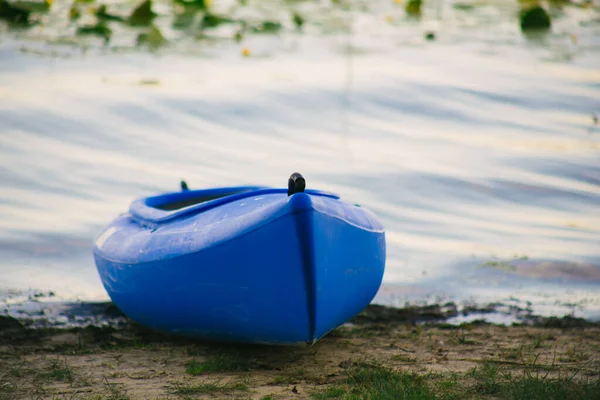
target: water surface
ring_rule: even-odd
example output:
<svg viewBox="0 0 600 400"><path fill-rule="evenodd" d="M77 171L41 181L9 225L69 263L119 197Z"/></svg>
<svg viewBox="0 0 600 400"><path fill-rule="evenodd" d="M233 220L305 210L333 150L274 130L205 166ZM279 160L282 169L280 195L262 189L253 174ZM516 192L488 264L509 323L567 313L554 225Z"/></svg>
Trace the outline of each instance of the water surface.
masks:
<svg viewBox="0 0 600 400"><path fill-rule="evenodd" d="M448 2L427 2L422 21L410 20L394 2L378 1L342 12L329 3L298 2L308 21L302 34L287 26L277 35L249 35L240 42L231 41L231 27L215 29L212 40L190 38L171 27L167 9L157 22L170 44L154 53L135 47L136 32L115 26L115 37L107 47L96 38L76 38L61 14L70 4L57 1L45 25L26 31L0 30L0 295L4 304L18 303L32 291L52 291L59 299L108 300L95 269L91 251L94 235L135 198L177 189L183 177L192 188L254 184L284 186L291 172L302 171L310 188L332 191L377 213L386 228L388 252L384 285L375 301L385 303L457 301L466 302L516 301L544 314L574 313L600 319L600 129L592 120L600 111L600 15L597 8L566 7L557 14L550 34L525 36L519 29L515 5L505 0L479 4L466 11ZM278 18L287 11L258 4L235 12ZM426 41L424 32L435 31L437 40ZM132 8L125 3L115 3L116 10Z"/></svg>

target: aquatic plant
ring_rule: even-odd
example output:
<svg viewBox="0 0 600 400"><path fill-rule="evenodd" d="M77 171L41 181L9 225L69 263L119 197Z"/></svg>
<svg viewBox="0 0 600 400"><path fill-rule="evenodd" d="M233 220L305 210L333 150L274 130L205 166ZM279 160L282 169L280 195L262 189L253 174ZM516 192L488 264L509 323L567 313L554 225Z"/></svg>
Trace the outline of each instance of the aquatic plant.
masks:
<svg viewBox="0 0 600 400"><path fill-rule="evenodd" d="M152 9L152 0L145 0L137 6L130 15L128 19L129 24L134 25L149 25L152 21L157 15Z"/></svg>
<svg viewBox="0 0 600 400"><path fill-rule="evenodd" d="M411 16L421 16L421 14L422 0L409 0L406 4L405 9L406 13Z"/></svg>
<svg viewBox="0 0 600 400"><path fill-rule="evenodd" d="M155 49L163 45L167 42L162 33L157 27L151 26L148 32L144 32L139 34L136 41L137 45L144 45L152 49Z"/></svg>
<svg viewBox="0 0 600 400"><path fill-rule="evenodd" d="M112 30L103 23L99 22L94 25L87 25L81 26L77 28L77 35L93 35L98 36L104 39L106 43L110 40L112 34Z"/></svg>
<svg viewBox="0 0 600 400"><path fill-rule="evenodd" d="M11 23L18 24L30 24L30 16L31 12L29 10L16 6L14 6L7 1L3 0L0 0L0 19L3 19Z"/></svg>
<svg viewBox="0 0 600 400"><path fill-rule="evenodd" d="M521 9L520 16L520 25L522 30L544 30L549 29L551 25L551 21L550 17L544 8L538 5L529 8Z"/></svg>

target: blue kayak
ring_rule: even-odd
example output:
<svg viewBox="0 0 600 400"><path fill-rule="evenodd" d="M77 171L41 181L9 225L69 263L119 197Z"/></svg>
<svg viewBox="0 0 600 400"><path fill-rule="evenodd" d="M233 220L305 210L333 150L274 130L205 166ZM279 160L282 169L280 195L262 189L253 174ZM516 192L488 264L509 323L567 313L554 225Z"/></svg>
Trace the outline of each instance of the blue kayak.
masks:
<svg viewBox="0 0 600 400"><path fill-rule="evenodd" d="M101 280L112 301L130 318L141 324L157 330L213 341L280 344L313 343L360 312L372 301L381 284L385 266L386 248L384 228L375 215L363 207L345 202L332 193L304 188L306 183L300 174L295 173L288 179L288 189L259 186L230 187L190 190L184 184L181 191L137 199L130 204L129 212L120 215L99 233L94 244L94 257Z"/></svg>

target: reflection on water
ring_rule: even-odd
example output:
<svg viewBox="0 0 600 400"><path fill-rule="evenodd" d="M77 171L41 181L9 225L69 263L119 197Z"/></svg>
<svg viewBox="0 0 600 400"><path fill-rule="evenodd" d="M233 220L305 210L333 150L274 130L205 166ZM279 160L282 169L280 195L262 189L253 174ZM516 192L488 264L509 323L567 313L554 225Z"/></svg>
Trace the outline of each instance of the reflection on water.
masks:
<svg viewBox="0 0 600 400"><path fill-rule="evenodd" d="M388 259L384 285L376 301L386 303L457 300L485 302L515 298L548 315L573 310L586 316L600 317L600 130L591 117L600 111L600 39L597 10L569 8L555 22L551 35L525 38L512 17L513 6L500 1L462 12L446 3L427 3L429 8L439 4L445 18L427 12L421 22L408 21L391 2L373 2L369 10L327 14L304 5L306 15L316 17L303 34L287 33L206 44L180 38L158 53L114 50L129 39L125 33L108 48L92 46L85 55L77 47L44 43L35 37L41 30L0 37L0 290L13 299L15 290L53 290L58 297L106 300L90 254L93 236L135 198L177 189L182 177L193 187L254 184L284 186L291 171L302 171L309 187L336 192L346 199L374 210L387 229ZM436 41L428 42L422 36L425 29L436 31ZM158 21L166 36L170 35L167 22ZM251 49L251 57L240 55L243 47ZM334 28L331 20L337 19L343 28Z"/></svg>

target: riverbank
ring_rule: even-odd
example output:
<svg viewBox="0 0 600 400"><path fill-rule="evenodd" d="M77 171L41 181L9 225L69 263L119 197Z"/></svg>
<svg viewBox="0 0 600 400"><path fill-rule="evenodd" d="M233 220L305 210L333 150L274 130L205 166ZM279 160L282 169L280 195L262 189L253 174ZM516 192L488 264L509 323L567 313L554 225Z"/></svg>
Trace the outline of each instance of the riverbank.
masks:
<svg viewBox="0 0 600 400"><path fill-rule="evenodd" d="M127 320L104 327L92 326L64 329L49 328L31 329L10 317L0 317L0 399L196 399L221 398L244 399L415 398L421 399L504 398L570 398L597 399L600 392L600 324L570 317L534 318L525 323L505 326L476 321L468 324L454 325L446 323L439 307L396 309L372 305L347 324L335 330L313 346L300 347L245 346L204 343L161 334L142 327ZM107 313L116 311L107 305Z"/></svg>

